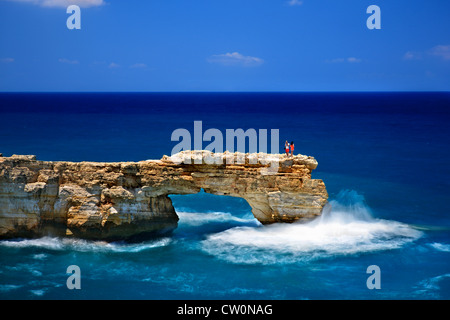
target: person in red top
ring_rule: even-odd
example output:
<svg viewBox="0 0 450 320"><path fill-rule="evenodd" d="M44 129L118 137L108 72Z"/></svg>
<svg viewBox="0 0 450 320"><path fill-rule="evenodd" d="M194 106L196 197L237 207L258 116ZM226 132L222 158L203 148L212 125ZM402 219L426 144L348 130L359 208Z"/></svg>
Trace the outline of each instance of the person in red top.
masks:
<svg viewBox="0 0 450 320"><path fill-rule="evenodd" d="M293 156L294 148L294 142L292 141L290 145L291 156Z"/></svg>

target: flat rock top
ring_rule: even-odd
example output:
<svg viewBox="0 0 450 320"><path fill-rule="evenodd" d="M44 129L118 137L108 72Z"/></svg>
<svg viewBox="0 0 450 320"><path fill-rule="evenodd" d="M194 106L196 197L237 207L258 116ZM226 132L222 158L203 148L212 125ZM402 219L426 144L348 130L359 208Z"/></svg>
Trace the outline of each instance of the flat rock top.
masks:
<svg viewBox="0 0 450 320"><path fill-rule="evenodd" d="M199 164L212 165L246 165L267 166L273 163L278 163L282 165L304 165L311 170L315 170L318 164L314 157L299 154L292 156L287 156L283 154L251 153L232 152L216 153L205 150L193 150L191 151L183 151L171 156L164 155L161 159L157 160L150 159L137 162L97 162L85 161L81 162L61 161L41 161L47 163L87 164L97 166L112 165L131 166L144 163L149 164L153 164L162 166L167 165ZM32 161L38 161L35 155L13 155L10 157L4 157L0 155L0 163L7 161L16 162L16 163Z"/></svg>

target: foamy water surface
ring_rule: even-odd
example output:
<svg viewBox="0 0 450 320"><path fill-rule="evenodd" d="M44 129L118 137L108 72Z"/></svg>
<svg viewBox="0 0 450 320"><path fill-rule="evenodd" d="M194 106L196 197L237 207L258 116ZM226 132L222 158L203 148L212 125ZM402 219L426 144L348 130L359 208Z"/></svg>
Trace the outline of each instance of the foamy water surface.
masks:
<svg viewBox="0 0 450 320"><path fill-rule="evenodd" d="M345 191L340 193L337 200L330 201L331 209L326 212L319 218L307 223L280 224L257 227L236 227L216 234L210 235L202 242L202 249L214 256L232 262L250 264L256 263L267 264L292 263L298 261L304 261L341 255L352 255L375 251L397 249L421 237L423 233L408 225L394 221L373 218L369 208L364 203L362 197L353 191Z"/></svg>

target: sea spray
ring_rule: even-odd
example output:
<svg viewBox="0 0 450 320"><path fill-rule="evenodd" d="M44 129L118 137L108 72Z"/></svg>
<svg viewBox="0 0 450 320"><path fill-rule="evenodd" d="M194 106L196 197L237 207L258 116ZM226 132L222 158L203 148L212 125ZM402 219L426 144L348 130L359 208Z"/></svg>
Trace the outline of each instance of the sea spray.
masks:
<svg viewBox="0 0 450 320"><path fill-rule="evenodd" d="M19 249L22 248L35 248L44 249L52 251L64 251L89 252L118 253L135 253L150 249L167 246L173 241L172 239L167 237L138 243L116 242L93 241L89 240L52 237L41 237L43 238L31 239L21 239L0 241L0 246Z"/></svg>
<svg viewBox="0 0 450 320"><path fill-rule="evenodd" d="M254 218L253 215L249 216L239 217L227 212L186 212L182 211L177 213L180 219L179 225L199 226L211 223L232 223L242 225L248 225L257 226L262 224Z"/></svg>
<svg viewBox="0 0 450 320"><path fill-rule="evenodd" d="M396 249L421 237L422 233L405 224L396 221L377 219L372 216L370 209L365 203L363 196L354 191L345 190L339 193L334 200L330 201L331 209L321 217L308 223L278 224L266 226L250 227L235 227L219 233L210 235L202 242L202 250L220 259L235 263L250 264L273 264L303 262L324 258L330 258L345 255L354 255L363 253L383 250Z"/></svg>

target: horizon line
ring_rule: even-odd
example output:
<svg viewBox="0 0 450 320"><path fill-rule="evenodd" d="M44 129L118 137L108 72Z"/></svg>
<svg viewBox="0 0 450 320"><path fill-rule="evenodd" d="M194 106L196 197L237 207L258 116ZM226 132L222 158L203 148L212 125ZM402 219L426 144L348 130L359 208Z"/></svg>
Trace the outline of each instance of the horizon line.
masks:
<svg viewBox="0 0 450 320"><path fill-rule="evenodd" d="M97 93L106 94L156 94L160 93L165 94L187 94L191 93L195 94L202 93L271 93L450 93L450 90L371 90L359 91L357 90L353 91L349 90L339 91L327 90L321 91L320 90L314 91L292 91L287 91L0 91L0 94L70 94L93 94Z"/></svg>

